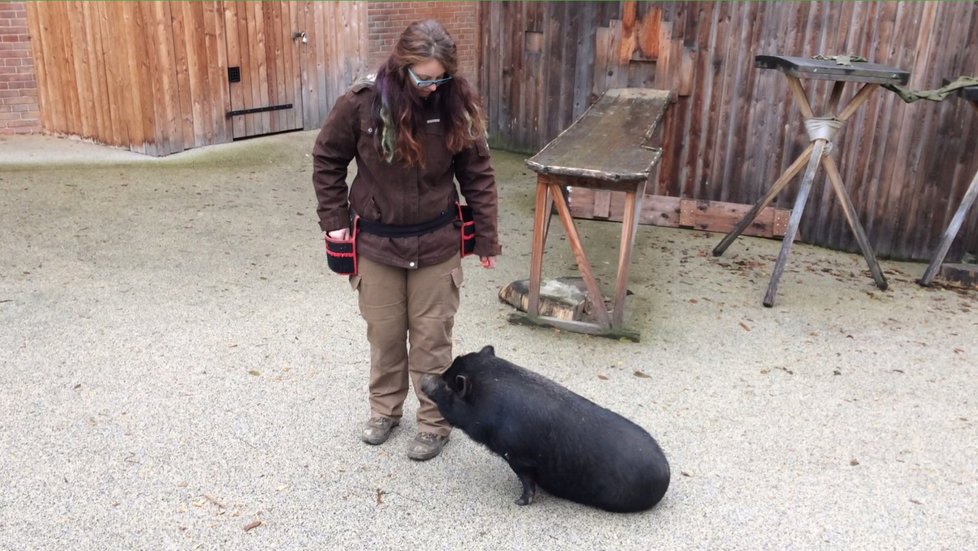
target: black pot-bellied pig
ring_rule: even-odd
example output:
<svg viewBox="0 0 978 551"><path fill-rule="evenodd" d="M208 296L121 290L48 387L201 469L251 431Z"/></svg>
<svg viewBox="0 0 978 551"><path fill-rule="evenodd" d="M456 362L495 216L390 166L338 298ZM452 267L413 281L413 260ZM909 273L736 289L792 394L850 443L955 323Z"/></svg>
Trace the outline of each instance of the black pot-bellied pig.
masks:
<svg viewBox="0 0 978 551"><path fill-rule="evenodd" d="M421 380L421 388L437 405L445 419L507 461L522 483L523 491L516 504L526 505L532 502L537 484L552 495L615 512L634 512L651 508L661 500L669 485L670 467L660 447L650 434L636 424L542 376L495 356L494 349L488 345L479 352L458 356L442 376L426 375Z"/></svg>

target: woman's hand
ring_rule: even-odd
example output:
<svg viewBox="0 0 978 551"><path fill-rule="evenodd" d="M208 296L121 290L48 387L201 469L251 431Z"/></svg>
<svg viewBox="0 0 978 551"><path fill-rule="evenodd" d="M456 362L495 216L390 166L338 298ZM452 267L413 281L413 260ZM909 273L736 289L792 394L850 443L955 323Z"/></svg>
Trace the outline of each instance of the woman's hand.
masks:
<svg viewBox="0 0 978 551"><path fill-rule="evenodd" d="M350 233L349 228L343 228L327 232L323 231L324 237L327 236L331 239L338 240L345 240L349 239Z"/></svg>
<svg viewBox="0 0 978 551"><path fill-rule="evenodd" d="M495 268L496 262L496 256L480 256L480 259L482 267L487 269L491 269Z"/></svg>

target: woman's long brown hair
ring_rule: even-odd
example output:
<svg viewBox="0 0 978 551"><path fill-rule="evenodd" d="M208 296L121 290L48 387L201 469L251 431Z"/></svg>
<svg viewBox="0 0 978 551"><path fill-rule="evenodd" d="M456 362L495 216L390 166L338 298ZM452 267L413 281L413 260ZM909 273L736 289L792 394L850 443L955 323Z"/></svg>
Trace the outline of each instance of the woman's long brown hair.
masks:
<svg viewBox="0 0 978 551"><path fill-rule="evenodd" d="M376 145L386 160L391 163L396 157L411 165L424 166L424 153L418 135L426 126L424 107L425 99L418 94L414 82L407 73L409 67L433 59L438 61L453 78L439 86L428 98L437 110L446 129L446 145L453 154L485 138L485 125L477 91L465 78L457 74L458 63L456 46L450 35L436 20L413 22L402 34L389 58L379 70L376 78L377 96L374 112L377 126L381 131L376 134Z"/></svg>

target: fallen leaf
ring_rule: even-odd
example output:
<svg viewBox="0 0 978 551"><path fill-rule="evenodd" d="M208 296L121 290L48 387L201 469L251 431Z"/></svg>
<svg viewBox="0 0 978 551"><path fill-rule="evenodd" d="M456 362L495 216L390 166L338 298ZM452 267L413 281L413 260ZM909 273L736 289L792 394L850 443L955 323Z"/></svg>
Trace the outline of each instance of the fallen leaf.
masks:
<svg viewBox="0 0 978 551"><path fill-rule="evenodd" d="M961 354L964 353L964 350L960 348L955 348L954 347L953 352L957 354Z"/></svg>
<svg viewBox="0 0 978 551"><path fill-rule="evenodd" d="M376 493L375 497L376 503L377 505L381 505L383 502L382 498L383 496L386 492L382 491L380 488L376 488Z"/></svg>
<svg viewBox="0 0 978 551"><path fill-rule="evenodd" d="M260 372L256 370L249 370L249 375L256 376L260 376Z"/></svg>
<svg viewBox="0 0 978 551"><path fill-rule="evenodd" d="M641 378L651 378L651 376L637 369L634 373L635 376Z"/></svg>
<svg viewBox="0 0 978 551"><path fill-rule="evenodd" d="M607 375L603 374L598 374L597 377L602 380L607 380L609 379Z"/></svg>
<svg viewBox="0 0 978 551"><path fill-rule="evenodd" d="M263 524L263 522L259 519L245 525L243 528L244 531L247 532Z"/></svg>
<svg viewBox="0 0 978 551"><path fill-rule="evenodd" d="M740 322L739 325L746 331L751 331L750 327L743 322Z"/></svg>
<svg viewBox="0 0 978 551"><path fill-rule="evenodd" d="M857 466L860 464L858 460L854 458L850 461L850 465L853 466Z"/></svg>

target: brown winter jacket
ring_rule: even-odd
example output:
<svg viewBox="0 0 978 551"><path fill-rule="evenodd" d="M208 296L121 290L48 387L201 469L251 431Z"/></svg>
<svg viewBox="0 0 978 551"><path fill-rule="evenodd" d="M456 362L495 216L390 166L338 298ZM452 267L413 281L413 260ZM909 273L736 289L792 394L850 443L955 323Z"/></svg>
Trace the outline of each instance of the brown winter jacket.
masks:
<svg viewBox="0 0 978 551"><path fill-rule="evenodd" d="M497 256L501 251L497 234L497 192L488 147L484 140L454 155L448 151L445 141L445 128L434 110L427 117L427 130L420 136L425 162L425 167L410 166L396 158L389 164L374 146L375 123L371 111L376 93L373 85L357 84L337 101L317 138L313 151L314 163L313 182L318 201L318 214L322 231L331 231L349 226L352 211L365 220L393 225L415 225L436 219L448 209L454 209L458 196L453 178L457 179L466 203L472 207L477 233L474 253L480 256ZM380 263L405 268L416 268L441 263L460 251L459 229L452 223L420 236L390 238L360 232L357 242L358 254ZM356 158L357 172L348 190L346 180L348 164Z"/></svg>

